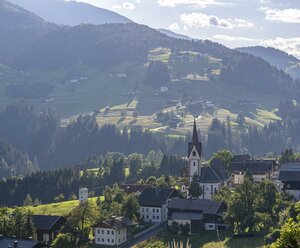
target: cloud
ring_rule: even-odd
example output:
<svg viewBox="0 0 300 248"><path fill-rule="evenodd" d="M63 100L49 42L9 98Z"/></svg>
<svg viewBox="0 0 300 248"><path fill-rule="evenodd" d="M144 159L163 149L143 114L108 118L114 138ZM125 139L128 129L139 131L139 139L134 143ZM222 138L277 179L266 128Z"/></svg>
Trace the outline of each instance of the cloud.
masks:
<svg viewBox="0 0 300 248"><path fill-rule="evenodd" d="M169 29L174 30L180 30L179 24L178 23L174 23L170 25L169 28Z"/></svg>
<svg viewBox="0 0 300 248"><path fill-rule="evenodd" d="M246 20L240 19L225 19L217 17L218 16L209 15L202 13L193 13L189 14L183 14L180 16L181 22L184 25L189 28L191 28L196 27L194 28L213 26L224 28L231 29L235 27L244 28L250 28L254 26L251 22Z"/></svg>
<svg viewBox="0 0 300 248"><path fill-rule="evenodd" d="M217 4L219 3L214 0L158 0L157 2L160 6L169 7L175 7L179 5L191 5L200 8L206 8L208 5Z"/></svg>
<svg viewBox="0 0 300 248"><path fill-rule="evenodd" d="M218 40L227 41L252 41L255 39L238 36L235 36L223 35L215 35L211 37Z"/></svg>
<svg viewBox="0 0 300 248"><path fill-rule="evenodd" d="M114 4L113 9L120 9L131 10L135 10L135 5L131 3L127 2L125 2L120 5L115 5Z"/></svg>
<svg viewBox="0 0 300 248"><path fill-rule="evenodd" d="M300 58L300 37L290 38L286 38L278 37L275 39L270 39L263 41L260 42L260 45L272 47L279 49L299 58Z"/></svg>
<svg viewBox="0 0 300 248"><path fill-rule="evenodd" d="M266 8L261 8L262 12L263 10L265 14L265 19L269 21L279 22L290 23L300 23L300 9L292 8L280 10L281 9L273 9L265 7Z"/></svg>

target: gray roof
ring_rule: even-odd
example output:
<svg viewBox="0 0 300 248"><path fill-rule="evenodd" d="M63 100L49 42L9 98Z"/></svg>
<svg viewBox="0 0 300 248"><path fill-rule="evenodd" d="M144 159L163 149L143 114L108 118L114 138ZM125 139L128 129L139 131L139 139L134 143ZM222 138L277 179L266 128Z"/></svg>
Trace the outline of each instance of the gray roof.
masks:
<svg viewBox="0 0 300 248"><path fill-rule="evenodd" d="M174 196L177 196L177 192L175 189L171 188L145 188L141 193L138 200L139 200L139 204L142 206L156 207L160 207L170 198Z"/></svg>
<svg viewBox="0 0 300 248"><path fill-rule="evenodd" d="M211 166L205 166L201 168L201 174L199 178L199 182L202 183L211 183L225 181L229 179L228 173L227 173L223 164L221 160L216 158L211 161Z"/></svg>
<svg viewBox="0 0 300 248"><path fill-rule="evenodd" d="M32 220L36 229L39 230L50 230L57 222L61 222L62 225L66 223L66 219L65 218L61 216L43 215L32 215Z"/></svg>
<svg viewBox="0 0 300 248"><path fill-rule="evenodd" d="M132 226L132 221L129 219L125 217L119 217L115 218L109 219L98 224L94 225L94 227L115 229L117 230L128 227Z"/></svg>
<svg viewBox="0 0 300 248"><path fill-rule="evenodd" d="M168 205L167 204L167 208L172 209L189 210L200 211L204 213L202 214L220 214L222 204L224 203L215 201L210 200L196 199L184 199L174 198L176 199L171 199Z"/></svg>
<svg viewBox="0 0 300 248"><path fill-rule="evenodd" d="M203 214L198 213L182 212L174 212L172 215L171 220L202 220L203 218Z"/></svg>
<svg viewBox="0 0 300 248"><path fill-rule="evenodd" d="M239 162L232 162L231 167L231 171L234 172L244 172L248 171L254 173L267 173L271 171L272 171L273 165L275 161L273 160L247 160L249 161Z"/></svg>
<svg viewBox="0 0 300 248"><path fill-rule="evenodd" d="M279 180L282 181L293 181L295 182L300 181L300 163L287 163L282 165L279 171Z"/></svg>
<svg viewBox="0 0 300 248"><path fill-rule="evenodd" d="M8 238L1 237L0 240L0 248L8 248L10 245L10 247L14 247L14 242L17 241L18 243L18 248L34 248L39 247L39 243L37 241L27 240L20 240Z"/></svg>

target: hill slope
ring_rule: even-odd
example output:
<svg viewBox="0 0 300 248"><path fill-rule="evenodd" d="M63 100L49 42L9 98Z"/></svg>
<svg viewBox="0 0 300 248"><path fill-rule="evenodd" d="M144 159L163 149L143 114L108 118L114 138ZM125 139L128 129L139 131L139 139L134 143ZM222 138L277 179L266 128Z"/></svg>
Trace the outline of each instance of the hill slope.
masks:
<svg viewBox="0 0 300 248"><path fill-rule="evenodd" d="M278 68L283 70L288 73L295 78L300 78L300 60L295 57L275 48L258 46L253 46L255 47L245 47L237 48L238 51L249 53L262 58Z"/></svg>
<svg viewBox="0 0 300 248"><path fill-rule="evenodd" d="M24 9L18 6L4 0L0 0L0 33L6 35L1 35L0 44L0 61L3 62L9 59L13 56L17 54L24 48L36 40L48 31L53 29L54 25L47 23L39 17Z"/></svg>
<svg viewBox="0 0 300 248"><path fill-rule="evenodd" d="M12 0L10 1L22 7L31 11L46 20L53 23L58 24L69 25L73 26L85 23L95 24L116 23L127 23L131 22L129 19L114 12L88 4L74 1L54 0Z"/></svg>

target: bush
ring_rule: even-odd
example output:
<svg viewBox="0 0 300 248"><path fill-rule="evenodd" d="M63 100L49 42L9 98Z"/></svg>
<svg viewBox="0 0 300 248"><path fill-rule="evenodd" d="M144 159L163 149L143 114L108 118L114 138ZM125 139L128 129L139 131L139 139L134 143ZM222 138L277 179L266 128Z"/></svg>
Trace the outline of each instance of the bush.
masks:
<svg viewBox="0 0 300 248"><path fill-rule="evenodd" d="M180 229L178 223L174 221L173 221L170 227L169 228L169 232L173 235L177 235L178 234Z"/></svg>

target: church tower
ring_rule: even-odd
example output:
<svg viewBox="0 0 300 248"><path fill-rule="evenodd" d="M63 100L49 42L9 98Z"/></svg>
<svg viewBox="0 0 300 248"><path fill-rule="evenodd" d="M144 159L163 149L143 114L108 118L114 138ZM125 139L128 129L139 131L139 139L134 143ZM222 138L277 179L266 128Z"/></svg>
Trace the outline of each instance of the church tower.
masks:
<svg viewBox="0 0 300 248"><path fill-rule="evenodd" d="M201 163L202 155L202 144L198 139L197 129L196 125L196 121L194 118L194 123L192 140L193 141L189 142L188 151L188 167L189 165L188 171L189 179L189 183L191 182L194 175L200 176L201 175L202 161Z"/></svg>

